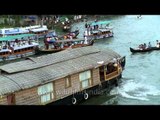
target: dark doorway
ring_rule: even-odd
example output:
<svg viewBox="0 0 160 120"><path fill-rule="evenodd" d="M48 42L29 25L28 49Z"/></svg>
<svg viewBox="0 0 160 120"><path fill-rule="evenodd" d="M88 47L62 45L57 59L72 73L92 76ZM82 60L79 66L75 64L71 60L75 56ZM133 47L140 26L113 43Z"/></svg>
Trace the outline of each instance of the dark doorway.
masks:
<svg viewBox="0 0 160 120"><path fill-rule="evenodd" d="M105 70L104 72L104 66L102 66L99 68L100 80L101 82L105 81L105 76L104 78L105 72L104 74Z"/></svg>
<svg viewBox="0 0 160 120"><path fill-rule="evenodd" d="M15 94L9 94L7 97L7 101L8 105L15 105Z"/></svg>

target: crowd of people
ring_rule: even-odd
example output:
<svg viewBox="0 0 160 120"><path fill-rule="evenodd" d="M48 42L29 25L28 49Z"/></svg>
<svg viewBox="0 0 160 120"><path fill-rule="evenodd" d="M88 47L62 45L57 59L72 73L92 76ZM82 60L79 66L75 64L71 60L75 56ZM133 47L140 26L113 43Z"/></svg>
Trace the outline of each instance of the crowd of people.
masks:
<svg viewBox="0 0 160 120"><path fill-rule="evenodd" d="M5 41L0 44L0 50L14 48L12 49L19 47L27 45L28 47L28 45L32 45L34 41L35 42L39 42L32 37L29 37L25 39L23 38L21 38L21 40L16 39L13 41L6 41L8 42Z"/></svg>

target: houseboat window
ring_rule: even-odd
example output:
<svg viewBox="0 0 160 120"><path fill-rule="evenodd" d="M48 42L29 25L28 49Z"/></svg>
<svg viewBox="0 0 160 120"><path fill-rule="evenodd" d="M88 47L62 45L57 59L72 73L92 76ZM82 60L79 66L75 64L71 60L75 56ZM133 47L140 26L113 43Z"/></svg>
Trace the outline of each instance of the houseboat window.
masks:
<svg viewBox="0 0 160 120"><path fill-rule="evenodd" d="M106 72L107 70L106 74L112 73L113 72L117 70L117 64L111 63L109 63L106 67Z"/></svg>
<svg viewBox="0 0 160 120"><path fill-rule="evenodd" d="M38 94L40 97L40 101L41 103L45 103L53 99L54 99L53 88L53 84L51 83L47 84L46 84L42 86L38 87Z"/></svg>
<svg viewBox="0 0 160 120"><path fill-rule="evenodd" d="M87 88L90 84L91 86L91 71L89 70L84 72L83 72L79 74L79 78L81 83L81 88Z"/></svg>
<svg viewBox="0 0 160 120"><path fill-rule="evenodd" d="M66 88L71 87L71 77L69 76L70 77L66 77L65 80L65 86Z"/></svg>

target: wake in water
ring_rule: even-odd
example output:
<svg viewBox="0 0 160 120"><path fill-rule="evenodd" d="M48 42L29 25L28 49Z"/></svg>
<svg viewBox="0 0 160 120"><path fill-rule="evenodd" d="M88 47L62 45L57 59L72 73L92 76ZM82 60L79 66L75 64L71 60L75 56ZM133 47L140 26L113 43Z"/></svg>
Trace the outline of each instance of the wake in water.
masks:
<svg viewBox="0 0 160 120"><path fill-rule="evenodd" d="M136 83L134 80L131 80L127 81L124 85L124 81L122 87L121 85L116 88L111 90L110 93L110 95L118 95L125 98L139 100L147 101L151 100L147 97L152 96L156 96L160 95L160 90L156 88L157 87L144 83L146 84L139 82L140 83Z"/></svg>

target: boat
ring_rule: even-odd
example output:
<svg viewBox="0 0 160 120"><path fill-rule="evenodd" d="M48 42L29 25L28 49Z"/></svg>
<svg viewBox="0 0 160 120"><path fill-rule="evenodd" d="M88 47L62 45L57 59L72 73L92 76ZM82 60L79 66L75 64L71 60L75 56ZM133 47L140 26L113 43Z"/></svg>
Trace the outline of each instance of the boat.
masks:
<svg viewBox="0 0 160 120"><path fill-rule="evenodd" d="M130 47L130 51L133 53L142 52L147 52L155 50L160 50L160 47L152 47L144 49L135 49Z"/></svg>
<svg viewBox="0 0 160 120"><path fill-rule="evenodd" d="M81 47L92 46L94 43L94 41L92 40L85 41L84 39L74 39L58 40L52 39L49 41L44 41L45 45L45 49L44 47L40 47L42 48L37 49L36 54L40 54L53 53L61 51L68 49L71 49Z"/></svg>
<svg viewBox="0 0 160 120"><path fill-rule="evenodd" d="M86 25L86 31L85 29L84 35L85 39L90 40L96 40L106 38L113 37L113 27L109 26L110 25L110 21L101 21L97 22L94 22L87 25L86 23L85 27Z"/></svg>
<svg viewBox="0 0 160 120"><path fill-rule="evenodd" d="M38 39L36 39L35 34L20 34L22 35L18 35L2 37L0 39L0 61L16 59L16 58L20 58L31 55L35 54L35 50L38 49L39 46Z"/></svg>

